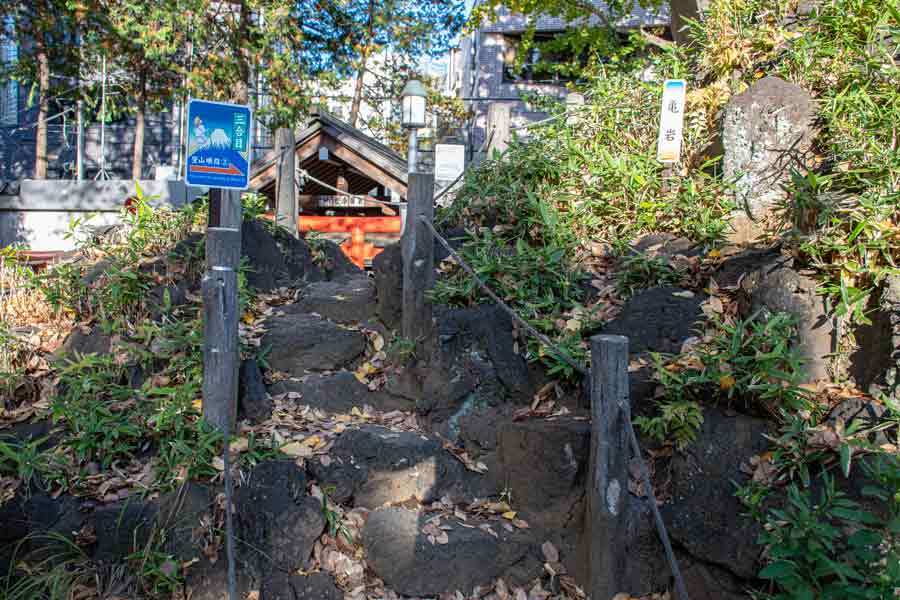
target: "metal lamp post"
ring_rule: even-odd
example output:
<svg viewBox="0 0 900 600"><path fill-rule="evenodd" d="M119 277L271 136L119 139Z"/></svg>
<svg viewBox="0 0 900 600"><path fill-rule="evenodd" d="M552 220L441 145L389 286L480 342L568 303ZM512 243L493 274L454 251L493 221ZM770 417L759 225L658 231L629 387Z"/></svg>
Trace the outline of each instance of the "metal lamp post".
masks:
<svg viewBox="0 0 900 600"><path fill-rule="evenodd" d="M425 126L426 90L422 83L414 78L406 83L401 95L402 103L402 127L409 129L408 168L409 173L416 173L417 151L417 129Z"/></svg>

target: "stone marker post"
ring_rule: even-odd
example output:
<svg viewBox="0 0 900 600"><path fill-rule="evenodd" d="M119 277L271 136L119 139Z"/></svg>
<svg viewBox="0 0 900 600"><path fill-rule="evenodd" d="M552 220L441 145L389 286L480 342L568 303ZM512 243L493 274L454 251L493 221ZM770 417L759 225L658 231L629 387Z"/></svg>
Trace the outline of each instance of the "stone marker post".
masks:
<svg viewBox="0 0 900 600"><path fill-rule="evenodd" d="M590 597L596 600L608 600L621 591L625 571L626 503L628 493L628 480L627 467L629 456L625 419L628 413L622 408L629 402L628 355L628 337L612 335L598 335L591 338L591 404L592 426L588 497L587 530L589 537Z"/></svg>
<svg viewBox="0 0 900 600"><path fill-rule="evenodd" d="M407 339L416 341L417 345L429 338L432 330L432 308L424 295L433 287L435 278L434 267L434 238L427 226L420 221L422 216L432 224L434 217L434 175L430 173L409 173L407 221L402 241L403 275L402 315L401 324L402 335Z"/></svg>
<svg viewBox="0 0 900 600"><path fill-rule="evenodd" d="M792 169L803 172L814 135L813 121L815 112L815 105L809 93L796 85L775 77L770 76L759 80L748 90L732 98L725 108L722 134L724 150L723 165L725 178L735 180L736 200L739 208L732 216L731 242L746 243L765 233L772 233L777 204L787 196L781 185L790 179Z"/></svg>

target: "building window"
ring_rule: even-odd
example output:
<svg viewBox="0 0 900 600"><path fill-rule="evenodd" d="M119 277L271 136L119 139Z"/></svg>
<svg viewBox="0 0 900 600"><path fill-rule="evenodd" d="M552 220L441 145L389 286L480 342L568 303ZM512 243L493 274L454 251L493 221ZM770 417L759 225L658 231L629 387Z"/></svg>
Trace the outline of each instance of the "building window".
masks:
<svg viewBox="0 0 900 600"><path fill-rule="evenodd" d="M18 126L18 94L19 90L18 81L7 79L0 82L0 125L7 126ZM18 48L15 36L13 17L7 17L0 32L0 62L4 67L14 64L18 58Z"/></svg>
<svg viewBox="0 0 900 600"><path fill-rule="evenodd" d="M523 36L516 34L504 34L503 67L503 81L507 83L544 83L557 84L564 83L572 78L559 72L554 66L573 62L573 54L563 51L548 51L543 45L553 40L564 32L536 32L533 44L528 50L521 65L517 64L519 49ZM579 62L585 65L585 55Z"/></svg>

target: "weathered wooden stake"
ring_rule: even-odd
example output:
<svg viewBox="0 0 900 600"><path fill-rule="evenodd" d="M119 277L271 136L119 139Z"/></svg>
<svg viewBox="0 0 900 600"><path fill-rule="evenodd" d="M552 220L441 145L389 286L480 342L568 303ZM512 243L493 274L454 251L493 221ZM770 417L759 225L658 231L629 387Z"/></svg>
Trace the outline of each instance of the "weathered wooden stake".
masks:
<svg viewBox="0 0 900 600"><path fill-rule="evenodd" d="M501 103L490 103L487 120L488 126L488 131L493 131L487 151L488 159L492 156L495 150L500 153L505 152L511 139L511 110L509 106Z"/></svg>
<svg viewBox="0 0 900 600"><path fill-rule="evenodd" d="M592 427L587 527L590 538L590 595L593 600L609 600L616 594L625 590L620 589L625 565L624 545L626 537L627 468L629 448L624 420L628 414L621 408L629 403L628 356L628 338L621 336L599 335L591 338L591 401Z"/></svg>
<svg viewBox="0 0 900 600"><path fill-rule="evenodd" d="M434 286L434 240L431 231L420 221L420 217L427 219L429 223L433 223L434 213L433 193L434 189L434 175L430 173L409 173L408 191L407 221L402 240L403 274L402 335L409 340L415 340L417 344L429 338L432 330L432 312L430 303L426 301L425 293Z"/></svg>
<svg viewBox="0 0 900 600"><path fill-rule="evenodd" d="M203 418L226 434L230 431L236 419L239 357L238 322L239 318L237 273L241 249L241 217L240 192L229 190L210 189L210 212L216 211L215 224L207 228L206 251L207 269L202 282L204 313L204 356L203 395Z"/></svg>
<svg viewBox="0 0 900 600"><path fill-rule="evenodd" d="M291 232L295 237L299 235L297 224L298 217L297 194L295 182L295 155L293 151L295 140L293 129L289 128L279 128L276 132L276 151L279 155L277 186L276 215L276 223Z"/></svg>

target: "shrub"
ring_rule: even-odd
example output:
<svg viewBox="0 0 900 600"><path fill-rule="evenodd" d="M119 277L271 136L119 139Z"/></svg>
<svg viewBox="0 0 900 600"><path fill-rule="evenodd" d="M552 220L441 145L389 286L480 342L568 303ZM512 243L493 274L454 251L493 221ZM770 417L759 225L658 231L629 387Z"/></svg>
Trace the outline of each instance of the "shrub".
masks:
<svg viewBox="0 0 900 600"><path fill-rule="evenodd" d="M897 543L900 532L900 499L895 492L900 484L900 466L895 457L881 456L876 459L877 466L869 469L881 485L865 488L863 494L885 503L889 514L885 520L863 509L860 504L837 489L834 478L826 473L822 475L822 490L817 494L791 483L784 507L770 510L764 520L764 530L759 541L766 546L768 563L758 575L777 584L779 591L767 597L778 600L807 598L829 600L861 599L886 600L894 597L900 582L900 547Z"/></svg>

